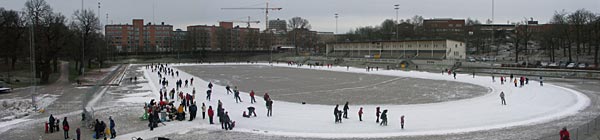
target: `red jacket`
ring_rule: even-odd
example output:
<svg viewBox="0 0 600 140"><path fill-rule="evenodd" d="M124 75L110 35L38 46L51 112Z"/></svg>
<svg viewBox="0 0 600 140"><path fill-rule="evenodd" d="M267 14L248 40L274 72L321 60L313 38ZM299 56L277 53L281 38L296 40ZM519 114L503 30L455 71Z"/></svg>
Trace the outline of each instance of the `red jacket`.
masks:
<svg viewBox="0 0 600 140"><path fill-rule="evenodd" d="M565 129L566 130L561 130L559 134L560 134L560 140L570 140L570 136L569 132Z"/></svg>
<svg viewBox="0 0 600 140"><path fill-rule="evenodd" d="M213 108L209 108L208 111L208 116L213 116L214 114L213 110L211 109Z"/></svg>
<svg viewBox="0 0 600 140"><path fill-rule="evenodd" d="M364 114L363 113L363 112L362 108L361 108L358 113L360 115Z"/></svg>
<svg viewBox="0 0 600 140"><path fill-rule="evenodd" d="M250 94L251 97L254 97L255 94L254 91L251 91Z"/></svg>

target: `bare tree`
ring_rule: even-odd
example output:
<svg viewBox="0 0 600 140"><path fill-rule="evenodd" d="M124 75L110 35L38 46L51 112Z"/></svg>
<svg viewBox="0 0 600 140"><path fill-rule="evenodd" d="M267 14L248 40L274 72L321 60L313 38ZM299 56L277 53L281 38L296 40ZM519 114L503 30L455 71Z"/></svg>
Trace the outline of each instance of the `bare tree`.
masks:
<svg viewBox="0 0 600 140"><path fill-rule="evenodd" d="M289 28L293 30L294 29L311 29L311 26L308 20L304 19L300 17L295 17L291 18L288 22L288 24Z"/></svg>
<svg viewBox="0 0 600 140"><path fill-rule="evenodd" d="M93 10L76 10L73 15L74 20L72 25L75 25L75 29L79 31L81 34L80 38L81 37L83 41L82 48L80 49L83 49L88 50L85 52L82 50L83 53L88 54L90 54L86 52L91 49L87 49L86 45L88 44L92 44L94 40L93 38L90 38L93 34L97 32L101 29L100 24L100 22L98 18L92 11ZM84 72L82 70L84 66L84 62L85 62L84 58L79 58L80 67L79 72L80 76ZM87 57L88 65L88 67L91 67L89 63L92 59L91 57Z"/></svg>
<svg viewBox="0 0 600 140"><path fill-rule="evenodd" d="M582 50L583 41L585 29L585 25L591 23L592 19L593 21L594 14L587 10L583 9L579 9L573 13L567 16L567 17L569 24L574 26L575 41L576 47L576 58L578 62L579 60L579 56L583 53Z"/></svg>

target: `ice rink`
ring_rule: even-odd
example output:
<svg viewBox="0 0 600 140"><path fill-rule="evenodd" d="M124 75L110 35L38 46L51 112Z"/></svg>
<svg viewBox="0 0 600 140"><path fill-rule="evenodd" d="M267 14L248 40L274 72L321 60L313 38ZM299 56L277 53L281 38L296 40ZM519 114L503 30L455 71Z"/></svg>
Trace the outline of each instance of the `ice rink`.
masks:
<svg viewBox="0 0 600 140"><path fill-rule="evenodd" d="M522 88L515 87L511 84L502 85L498 82L492 82L491 77L479 76L473 78L469 75L458 74L456 81L451 76L434 73L407 71L391 71L383 70L368 72L364 69L340 67L326 68L316 68L289 66L282 64L272 67L267 64L240 65L236 64L213 64L211 65L198 65L181 67L180 78L193 77L188 72L196 75L194 85L197 91L196 102L206 102L208 106L216 106L216 100L222 100L225 108L236 123L235 131L269 135L324 138L378 138L402 136L440 135L454 133L460 133L542 123L563 118L577 113L589 105L589 100L585 95L570 89L548 84L542 87L534 81ZM275 101L273 117L265 117L264 101L257 96L258 104L249 104L247 92L242 93L242 98L245 102L235 103L232 95L227 95L224 87L226 83L238 85L241 91L256 90L258 96L267 90ZM346 99L350 101L350 119L344 119L343 124L334 124L332 103L343 105ZM389 126L381 126L375 123L374 108L378 106L389 111ZM158 94L158 75L145 69L145 76L149 77L151 88ZM256 106L259 116L255 118L244 118L240 116L247 106ZM204 97L207 83L206 79L215 82L212 101L205 101ZM177 125L184 128L219 129L217 125ZM400 98L392 96L418 96L422 89L426 95L438 93L442 95L427 95L418 99L420 101L409 101L412 97ZM502 91L506 93L508 105L501 105L498 95ZM399 129L399 118L402 114L406 116L406 129ZM358 121L356 114L359 107L363 107L365 114L362 122ZM381 93L370 96L383 96L366 98L372 93L362 93L370 89L380 89ZM134 135L160 136L161 134L138 132ZM398 89L412 89L407 92L399 92ZM472 93L457 94L469 89ZM446 86L465 87L469 88L446 88ZM191 88L185 88L183 92L191 92ZM284 88L275 88L280 86L293 86ZM171 129L171 125L160 129ZM299 104L306 100L306 105Z"/></svg>

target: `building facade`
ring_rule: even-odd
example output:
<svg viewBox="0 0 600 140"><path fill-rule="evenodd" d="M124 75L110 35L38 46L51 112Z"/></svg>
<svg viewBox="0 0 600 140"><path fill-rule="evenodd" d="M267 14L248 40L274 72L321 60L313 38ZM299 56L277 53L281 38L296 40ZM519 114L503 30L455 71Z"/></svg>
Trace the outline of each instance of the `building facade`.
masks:
<svg viewBox="0 0 600 140"><path fill-rule="evenodd" d="M384 58L389 59L437 59L460 60L466 58L466 48L464 42L444 39L438 39L436 40L414 40L392 41L362 42L351 42L329 43L326 47L326 55L336 57Z"/></svg>
<svg viewBox="0 0 600 140"><path fill-rule="evenodd" d="M267 30L273 31L278 33L283 32L287 32L287 22L284 20L277 19L275 20L269 20L269 22Z"/></svg>
<svg viewBox="0 0 600 140"><path fill-rule="evenodd" d="M197 25L189 26L187 27L188 35L187 41L189 42L188 45L194 50L221 51L241 51L258 50L262 50L265 48L259 47L259 37L260 33L258 28L247 28L236 26L234 27L232 22L220 22L219 26Z"/></svg>
<svg viewBox="0 0 600 140"><path fill-rule="evenodd" d="M171 41L172 39L173 25L165 25L164 22L159 25L157 25L150 23L144 24L143 19L133 19L133 24L125 24L105 25L105 34L108 40L110 46L117 48L118 51L123 52L161 52L168 51L172 50L172 45Z"/></svg>

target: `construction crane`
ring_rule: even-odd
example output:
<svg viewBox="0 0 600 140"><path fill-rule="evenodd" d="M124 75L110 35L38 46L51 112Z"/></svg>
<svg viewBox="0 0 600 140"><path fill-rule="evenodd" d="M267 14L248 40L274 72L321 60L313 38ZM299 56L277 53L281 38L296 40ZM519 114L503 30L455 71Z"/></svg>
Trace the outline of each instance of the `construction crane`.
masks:
<svg viewBox="0 0 600 140"><path fill-rule="evenodd" d="M266 7L264 8L220 8L223 10L265 10L265 31L268 27L268 16L269 10L273 11L276 10L280 10L283 8L277 8L269 7L269 3L267 0L266 5Z"/></svg>
<svg viewBox="0 0 600 140"><path fill-rule="evenodd" d="M247 24L247 28L250 28L250 23L254 23L257 24L261 22L259 21L251 21L250 16L246 17L249 19L247 21L239 20L222 21L218 21L220 22L226 22L241 23L245 23Z"/></svg>

